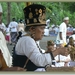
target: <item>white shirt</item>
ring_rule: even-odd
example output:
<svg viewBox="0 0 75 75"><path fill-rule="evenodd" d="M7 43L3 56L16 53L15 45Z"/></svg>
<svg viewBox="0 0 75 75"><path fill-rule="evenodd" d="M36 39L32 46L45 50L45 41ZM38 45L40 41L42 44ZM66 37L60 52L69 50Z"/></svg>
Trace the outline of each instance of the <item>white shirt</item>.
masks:
<svg viewBox="0 0 75 75"><path fill-rule="evenodd" d="M72 37L74 41L74 45L75 43L75 34L72 34L72 36L71 34L67 40L67 45L69 42L69 38Z"/></svg>
<svg viewBox="0 0 75 75"><path fill-rule="evenodd" d="M1 28L4 32L6 29L6 27L4 23L0 24L0 30Z"/></svg>
<svg viewBox="0 0 75 75"><path fill-rule="evenodd" d="M51 65L52 64L51 60L52 61L51 57L49 53L45 54L40 53L39 48L37 46L35 41L34 40L34 39L29 36L25 36L21 38L20 38L17 43L16 45L16 49L15 49L17 54L20 55L25 55L37 66L46 66L47 64Z"/></svg>
<svg viewBox="0 0 75 75"><path fill-rule="evenodd" d="M6 35L10 35L10 31L8 27L6 29Z"/></svg>
<svg viewBox="0 0 75 75"><path fill-rule="evenodd" d="M46 26L47 24L46 28L50 26L50 19L49 19L47 20L46 21Z"/></svg>
<svg viewBox="0 0 75 75"><path fill-rule="evenodd" d="M18 23L14 21L12 21L11 23L10 21L9 27L11 32L17 32L18 31L17 27L18 29Z"/></svg>
<svg viewBox="0 0 75 75"><path fill-rule="evenodd" d="M68 38L72 37L74 41L75 39L75 34L73 34Z"/></svg>
<svg viewBox="0 0 75 75"><path fill-rule="evenodd" d="M49 36L49 29L45 28L44 30L44 34L45 36Z"/></svg>
<svg viewBox="0 0 75 75"><path fill-rule="evenodd" d="M59 29L60 28L56 27L53 29L55 30L55 34L58 34L59 30Z"/></svg>
<svg viewBox="0 0 75 75"><path fill-rule="evenodd" d="M24 23L19 23L18 26L18 31L24 31Z"/></svg>
<svg viewBox="0 0 75 75"><path fill-rule="evenodd" d="M59 28L59 32L56 39L56 44L67 43L66 40L66 36L67 28L65 22L61 23L61 24ZM61 31L62 33L62 43L61 40L59 34Z"/></svg>
<svg viewBox="0 0 75 75"><path fill-rule="evenodd" d="M69 60L71 61L70 54L66 56L61 55L57 55L55 58L56 61L60 60L61 61L57 63L57 61L55 65L57 67L63 67L66 61ZM68 67L68 64L67 65Z"/></svg>
<svg viewBox="0 0 75 75"><path fill-rule="evenodd" d="M7 47L5 38L2 32L0 30L0 48L3 54L3 56L6 62L7 66L11 67L12 65L12 56L11 56L9 51Z"/></svg>

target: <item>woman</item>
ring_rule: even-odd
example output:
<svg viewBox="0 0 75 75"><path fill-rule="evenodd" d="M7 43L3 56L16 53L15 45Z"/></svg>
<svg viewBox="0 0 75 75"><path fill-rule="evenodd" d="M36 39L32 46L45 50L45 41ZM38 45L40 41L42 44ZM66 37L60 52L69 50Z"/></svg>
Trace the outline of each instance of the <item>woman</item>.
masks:
<svg viewBox="0 0 75 75"><path fill-rule="evenodd" d="M18 40L17 45L16 43L15 51L13 55L13 66L18 66L23 67L27 69L27 71L45 71L45 69L44 69L46 65L51 65L52 63L52 59L50 53L51 49L50 51L45 51L48 53L41 53L40 46L39 48L38 44L35 43L40 40L41 40L44 34L45 24L46 26L45 15L45 9L47 9L43 6L38 4L33 4L29 6L24 9L25 19L26 25L25 30L27 34L26 34Z"/></svg>

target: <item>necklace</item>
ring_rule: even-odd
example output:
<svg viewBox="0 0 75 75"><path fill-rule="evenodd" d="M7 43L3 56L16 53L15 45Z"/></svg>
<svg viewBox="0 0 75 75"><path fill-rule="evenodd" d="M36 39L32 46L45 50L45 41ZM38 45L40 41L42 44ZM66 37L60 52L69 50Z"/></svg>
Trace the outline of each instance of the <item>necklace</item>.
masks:
<svg viewBox="0 0 75 75"><path fill-rule="evenodd" d="M41 49L37 43L35 40L35 42L40 52L42 53ZM29 35L30 34L25 34L25 36L30 36L32 38L34 38Z"/></svg>

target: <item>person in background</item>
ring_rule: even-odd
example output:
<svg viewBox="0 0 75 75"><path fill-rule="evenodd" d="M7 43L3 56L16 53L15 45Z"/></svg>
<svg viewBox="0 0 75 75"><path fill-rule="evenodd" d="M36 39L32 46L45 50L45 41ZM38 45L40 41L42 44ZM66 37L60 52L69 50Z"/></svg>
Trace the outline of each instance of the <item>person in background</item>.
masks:
<svg viewBox="0 0 75 75"><path fill-rule="evenodd" d="M18 23L17 23L15 18L12 18L12 20L9 24L8 27L10 31L11 39L11 44L14 43L14 45L17 41L18 28Z"/></svg>
<svg viewBox="0 0 75 75"><path fill-rule="evenodd" d="M47 26L45 27L49 29L50 25L50 19L48 19L47 18L46 23Z"/></svg>
<svg viewBox="0 0 75 75"><path fill-rule="evenodd" d="M54 58L55 62L55 67L62 67L69 66L69 62L71 61L70 55L68 51L68 48L64 47L60 47L60 48L53 46L56 44L51 40L49 41L47 41L47 45L50 49L51 47L54 53L57 53L57 51L62 50L62 53L64 48L65 52L66 50L65 55L61 55L60 53L60 55L56 55Z"/></svg>
<svg viewBox="0 0 75 75"><path fill-rule="evenodd" d="M54 28L55 32L55 36L57 36L57 35L59 31L59 30L58 26L55 26Z"/></svg>
<svg viewBox="0 0 75 75"><path fill-rule="evenodd" d="M54 24L50 26L52 27L49 29L49 31L50 36L55 36L55 25Z"/></svg>
<svg viewBox="0 0 75 75"><path fill-rule="evenodd" d="M67 40L67 44L68 44L71 37L72 37L74 46L75 44L75 27L73 30L73 34L69 36L69 38Z"/></svg>
<svg viewBox="0 0 75 75"><path fill-rule="evenodd" d="M5 37L2 32L1 30L0 32L0 71L25 71L25 69L20 67L12 67L12 56L11 56L6 43ZM0 22L2 18L2 12L3 14L2 10L2 7L0 3Z"/></svg>
<svg viewBox="0 0 75 75"><path fill-rule="evenodd" d="M21 18L18 25L18 31L17 42L18 40L22 35L24 32L25 27L23 22Z"/></svg>
<svg viewBox="0 0 75 75"><path fill-rule="evenodd" d="M46 22L46 26L44 30L44 36L49 36L49 31L50 23L50 19L47 19Z"/></svg>
<svg viewBox="0 0 75 75"><path fill-rule="evenodd" d="M66 40L67 42L66 38L67 26L69 22L69 17L66 17L62 20L64 21L60 24L59 31L59 32L56 39L56 44L61 46L65 46L67 44Z"/></svg>
<svg viewBox="0 0 75 75"><path fill-rule="evenodd" d="M22 31L23 32L25 28L24 24L22 19L21 18L18 24L18 31Z"/></svg>
<svg viewBox="0 0 75 75"><path fill-rule="evenodd" d="M0 48L3 54L3 56L6 62L7 66L11 67L12 65L12 56L11 56L7 46L6 43L5 37L4 36L2 32L0 30Z"/></svg>
<svg viewBox="0 0 75 75"><path fill-rule="evenodd" d="M44 31L44 36L49 36L49 28L45 28Z"/></svg>
<svg viewBox="0 0 75 75"><path fill-rule="evenodd" d="M1 4L0 5L0 32L1 30L4 35L5 35L6 26L5 25L2 21L2 16L3 10Z"/></svg>
<svg viewBox="0 0 75 75"><path fill-rule="evenodd" d="M1 30L4 35L5 35L6 30L6 26L5 25L2 21L1 19L0 21L0 32Z"/></svg>
<svg viewBox="0 0 75 75"><path fill-rule="evenodd" d="M10 31L7 25L6 28L6 33L5 37L7 44L10 44L11 42Z"/></svg>

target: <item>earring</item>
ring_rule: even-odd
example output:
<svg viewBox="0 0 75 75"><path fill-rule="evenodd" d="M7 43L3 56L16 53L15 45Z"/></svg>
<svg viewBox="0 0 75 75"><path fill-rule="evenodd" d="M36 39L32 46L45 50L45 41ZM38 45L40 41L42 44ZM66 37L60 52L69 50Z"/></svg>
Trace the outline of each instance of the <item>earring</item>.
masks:
<svg viewBox="0 0 75 75"><path fill-rule="evenodd" d="M35 38L35 33L33 33L32 36L32 38Z"/></svg>

